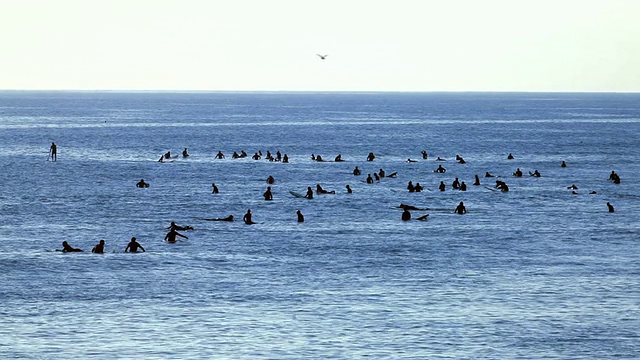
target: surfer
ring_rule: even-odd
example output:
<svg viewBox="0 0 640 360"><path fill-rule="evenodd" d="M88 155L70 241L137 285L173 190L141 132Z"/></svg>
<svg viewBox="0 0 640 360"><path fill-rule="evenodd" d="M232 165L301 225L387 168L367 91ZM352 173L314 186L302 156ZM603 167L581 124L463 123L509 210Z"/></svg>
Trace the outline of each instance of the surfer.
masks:
<svg viewBox="0 0 640 360"><path fill-rule="evenodd" d="M609 203L611 202L607 202L606 204L608 208L608 211L611 213L613 213L615 210L612 204Z"/></svg>
<svg viewBox="0 0 640 360"><path fill-rule="evenodd" d="M456 177L452 184L452 188L455 189L459 189L460 185L460 183L457 177Z"/></svg>
<svg viewBox="0 0 640 360"><path fill-rule="evenodd" d="M252 220L252 214L250 209L248 209L246 214L243 216L243 220L245 223L246 224L255 224Z"/></svg>
<svg viewBox="0 0 640 360"><path fill-rule="evenodd" d="M275 181L274 177L270 175L267 179L267 181L266 179L267 184L274 184L275 182Z"/></svg>
<svg viewBox="0 0 640 360"><path fill-rule="evenodd" d="M517 169L513 174L513 176L518 177L522 177L523 174L521 170L519 169L521 168L517 168Z"/></svg>
<svg viewBox="0 0 640 360"><path fill-rule="evenodd" d="M567 165L564 160L563 160L561 164L562 169L563 168L567 167Z"/></svg>
<svg viewBox="0 0 640 360"><path fill-rule="evenodd" d="M613 213L615 210L612 204L609 203L611 202L607 202L606 204L608 208L608 211L611 213Z"/></svg>
<svg viewBox="0 0 640 360"><path fill-rule="evenodd" d="M578 190L578 188L575 184L571 184L573 185L567 187L567 189L574 190Z"/></svg>
<svg viewBox="0 0 640 360"><path fill-rule="evenodd" d="M390 174L385 177L392 178L396 177L398 173L396 172L394 172Z"/></svg>
<svg viewBox="0 0 640 360"><path fill-rule="evenodd" d="M180 226L176 224L173 220L168 228L170 230L183 230L181 231L188 230L194 230L192 226Z"/></svg>
<svg viewBox="0 0 640 360"><path fill-rule="evenodd" d="M166 159L170 159L171 158L171 154L170 151L168 151L164 154L164 158Z"/></svg>
<svg viewBox="0 0 640 360"><path fill-rule="evenodd" d="M405 210L429 210L427 209L419 208L414 206L402 203L397 207Z"/></svg>
<svg viewBox="0 0 640 360"><path fill-rule="evenodd" d="M288 155L286 154L284 154L283 157L282 162L284 163L288 163L289 161Z"/></svg>
<svg viewBox="0 0 640 360"><path fill-rule="evenodd" d="M341 158L341 154L339 154L335 157L334 161L337 162L341 162L345 161Z"/></svg>
<svg viewBox="0 0 640 360"><path fill-rule="evenodd" d="M162 162L160 163L164 162L164 155L161 155L161 156L158 161L158 162Z"/></svg>
<svg viewBox="0 0 640 360"><path fill-rule="evenodd" d="M412 182L413 181L408 181L407 189L409 192L413 192L415 191L415 187Z"/></svg>
<svg viewBox="0 0 640 360"><path fill-rule="evenodd" d="M166 235L164 239L166 242L170 243L174 243L178 240L176 240L176 236L182 237L183 238L188 239L188 237L184 235L179 233L174 229L172 228Z"/></svg>
<svg viewBox="0 0 640 360"><path fill-rule="evenodd" d="M353 171L353 175L356 176L362 175L361 174L361 170L357 167L359 166L356 166Z"/></svg>
<svg viewBox="0 0 640 360"><path fill-rule="evenodd" d="M367 161L373 161L375 158L375 156L373 152L370 152L367 157Z"/></svg>
<svg viewBox="0 0 640 360"><path fill-rule="evenodd" d="M253 160L259 160L261 157L258 153L257 151L252 157Z"/></svg>
<svg viewBox="0 0 640 360"><path fill-rule="evenodd" d="M367 184L373 184L374 182L373 178L372 178L371 174L368 174L366 181Z"/></svg>
<svg viewBox="0 0 640 360"><path fill-rule="evenodd" d="M475 178L475 182L473 184L474 186L478 186L481 185L480 182L479 177L476 173Z"/></svg>
<svg viewBox="0 0 640 360"><path fill-rule="evenodd" d="M211 221L224 221L229 222L234 221L234 219L233 215L230 215L224 218L203 218L200 220Z"/></svg>
<svg viewBox="0 0 640 360"><path fill-rule="evenodd" d="M145 179L141 179L137 184L136 182L136 187L141 188L147 188L149 187L149 183L147 183L143 180Z"/></svg>
<svg viewBox="0 0 640 360"><path fill-rule="evenodd" d="M184 150L182 152L182 156L185 158L189 156L187 149L188 148L184 148Z"/></svg>
<svg viewBox="0 0 640 360"><path fill-rule="evenodd" d="M317 184L316 187L316 192L319 194L335 194L335 191L328 191L323 189L320 184Z"/></svg>
<svg viewBox="0 0 640 360"><path fill-rule="evenodd" d="M463 203L462 200L456 208L454 212L458 214L466 214L467 212L466 208Z"/></svg>
<svg viewBox="0 0 640 360"><path fill-rule="evenodd" d="M501 190L503 192L508 192L509 190L509 189L506 183L502 181L498 180L496 180L496 184L495 188L497 188Z"/></svg>
<svg viewBox="0 0 640 360"><path fill-rule="evenodd" d="M56 251L67 252L82 252L83 250L76 248L71 247L67 242L68 241L63 241L62 244L63 248L62 250L58 250Z"/></svg>
<svg viewBox="0 0 640 360"><path fill-rule="evenodd" d="M446 187L443 181L441 181L439 185L439 190L442 192L444 192L446 188Z"/></svg>
<svg viewBox="0 0 640 360"><path fill-rule="evenodd" d="M313 191L311 187L308 187L307 190L306 195L304 197L309 199L313 199Z"/></svg>
<svg viewBox="0 0 640 360"><path fill-rule="evenodd" d="M273 200L273 196L271 191L271 187L269 186L268 186L266 191L263 194L264 199L268 201Z"/></svg>
<svg viewBox="0 0 640 360"><path fill-rule="evenodd" d="M50 154L50 157L52 161L57 161L57 147L55 143L53 141L52 143L49 150Z"/></svg>
<svg viewBox="0 0 640 360"><path fill-rule="evenodd" d="M133 253L137 253L139 248L143 252L145 252L145 249L137 242L135 237L132 237L130 241L125 249L125 253L128 252Z"/></svg>
<svg viewBox="0 0 640 360"><path fill-rule="evenodd" d="M509 160L513 160L514 159L514 155L513 157L512 153L509 153L508 157L506 158Z"/></svg>
<svg viewBox="0 0 640 360"><path fill-rule="evenodd" d="M378 173L380 177L380 178L384 178L385 176L385 171L381 168L380 168Z"/></svg>
<svg viewBox="0 0 640 360"><path fill-rule="evenodd" d="M410 163L417 162L417 160L415 160L408 158L407 161L408 162Z"/></svg>
<svg viewBox="0 0 640 360"><path fill-rule="evenodd" d="M320 162L324 162L324 159L320 156L322 155L317 155L315 159L315 161Z"/></svg>
<svg viewBox="0 0 640 360"><path fill-rule="evenodd" d="M620 178L618 174L613 171L612 171L610 175L609 180L610 180L615 184L620 184Z"/></svg>
<svg viewBox="0 0 640 360"><path fill-rule="evenodd" d="M349 184L346 185L347 193L350 194L352 193L352 189L351 189Z"/></svg>
<svg viewBox="0 0 640 360"><path fill-rule="evenodd" d="M375 181L378 182L380 181L380 176L376 173L374 172Z"/></svg>
<svg viewBox="0 0 640 360"><path fill-rule="evenodd" d="M93 253L99 254L103 254L104 252L104 248L105 242L104 240L100 240L99 243L94 246L91 251Z"/></svg>
<svg viewBox="0 0 640 360"><path fill-rule="evenodd" d="M218 194L219 192L219 190L215 183L212 183L212 193L214 194Z"/></svg>
<svg viewBox="0 0 640 360"><path fill-rule="evenodd" d="M240 158L240 156L235 150L232 155L232 159L236 159Z"/></svg>
<svg viewBox="0 0 640 360"><path fill-rule="evenodd" d="M215 159L221 159L225 158L225 155L220 151L219 150L215 157Z"/></svg>
<svg viewBox="0 0 640 360"><path fill-rule="evenodd" d="M443 165L438 165L438 168L433 172L440 173L446 173L446 169L443 167L441 166Z"/></svg>
<svg viewBox="0 0 640 360"><path fill-rule="evenodd" d="M446 161L446 159L439 157L437 157L435 161Z"/></svg>
<svg viewBox="0 0 640 360"><path fill-rule="evenodd" d="M462 181L459 187L460 192L461 191L465 191L467 190L467 186L465 182L463 181Z"/></svg>
<svg viewBox="0 0 640 360"><path fill-rule="evenodd" d="M424 189L423 188L418 181L414 187L414 191L416 192L420 192Z"/></svg>
<svg viewBox="0 0 640 360"><path fill-rule="evenodd" d="M407 221L411 220L411 214L406 207L403 211L402 215L401 217L402 221Z"/></svg>
<svg viewBox="0 0 640 360"><path fill-rule="evenodd" d="M484 176L485 177L495 177L495 176L491 174L487 171Z"/></svg>
<svg viewBox="0 0 640 360"><path fill-rule="evenodd" d="M422 156L422 159L427 160L428 158L428 154L426 150L422 150L421 152Z"/></svg>
<svg viewBox="0 0 640 360"><path fill-rule="evenodd" d="M541 175L537 169L532 173L530 173L531 176L536 177L541 177Z"/></svg>
<svg viewBox="0 0 640 360"><path fill-rule="evenodd" d="M304 222L304 217L300 210L298 210L296 211L297 217L297 222L301 223Z"/></svg>

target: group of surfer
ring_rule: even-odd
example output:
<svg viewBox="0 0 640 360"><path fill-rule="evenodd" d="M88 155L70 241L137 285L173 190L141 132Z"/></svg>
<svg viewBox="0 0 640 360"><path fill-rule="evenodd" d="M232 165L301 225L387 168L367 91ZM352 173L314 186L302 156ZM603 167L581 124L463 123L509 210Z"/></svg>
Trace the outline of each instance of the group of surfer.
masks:
<svg viewBox="0 0 640 360"><path fill-rule="evenodd" d="M140 250L145 253L144 247L138 243L135 237L132 237L130 241L125 248L124 252L136 253ZM68 252L83 252L83 250L79 248L75 248L69 245L67 241L62 241L62 250L57 250L55 251ZM105 240L100 240L99 243L94 246L91 251L93 253L100 254L104 254Z"/></svg>

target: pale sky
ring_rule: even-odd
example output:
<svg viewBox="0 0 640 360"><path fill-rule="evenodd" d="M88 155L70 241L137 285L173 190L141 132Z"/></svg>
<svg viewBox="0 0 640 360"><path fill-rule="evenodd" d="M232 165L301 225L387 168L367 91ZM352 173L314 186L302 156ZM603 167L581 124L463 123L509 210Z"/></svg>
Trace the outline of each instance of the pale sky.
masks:
<svg viewBox="0 0 640 360"><path fill-rule="evenodd" d="M280 0L0 0L0 89L126 90L369 91L640 91L640 0ZM316 53L330 55L322 61Z"/></svg>

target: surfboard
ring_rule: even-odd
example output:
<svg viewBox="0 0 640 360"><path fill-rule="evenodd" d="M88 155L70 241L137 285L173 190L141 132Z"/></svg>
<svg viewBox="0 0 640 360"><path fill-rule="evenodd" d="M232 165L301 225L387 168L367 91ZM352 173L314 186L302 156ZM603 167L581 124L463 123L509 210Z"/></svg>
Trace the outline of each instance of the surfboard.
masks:
<svg viewBox="0 0 640 360"><path fill-rule="evenodd" d="M297 192L291 191L289 191L291 195L295 196L293 197L301 198L305 198L305 195Z"/></svg>

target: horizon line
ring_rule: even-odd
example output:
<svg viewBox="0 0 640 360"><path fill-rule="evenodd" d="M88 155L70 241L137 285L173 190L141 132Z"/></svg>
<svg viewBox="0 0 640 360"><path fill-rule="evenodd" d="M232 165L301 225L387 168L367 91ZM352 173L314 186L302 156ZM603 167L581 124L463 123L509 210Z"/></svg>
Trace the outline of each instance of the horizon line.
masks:
<svg viewBox="0 0 640 360"><path fill-rule="evenodd" d="M640 90L354 90L269 90L265 89L259 90L218 90L208 89L204 90L190 89L91 89L0 89L0 92L63 92L106 93L372 93L370 94L379 93L529 93L533 94L537 93L580 94L612 94L616 93L625 94L631 94L640 93Z"/></svg>

